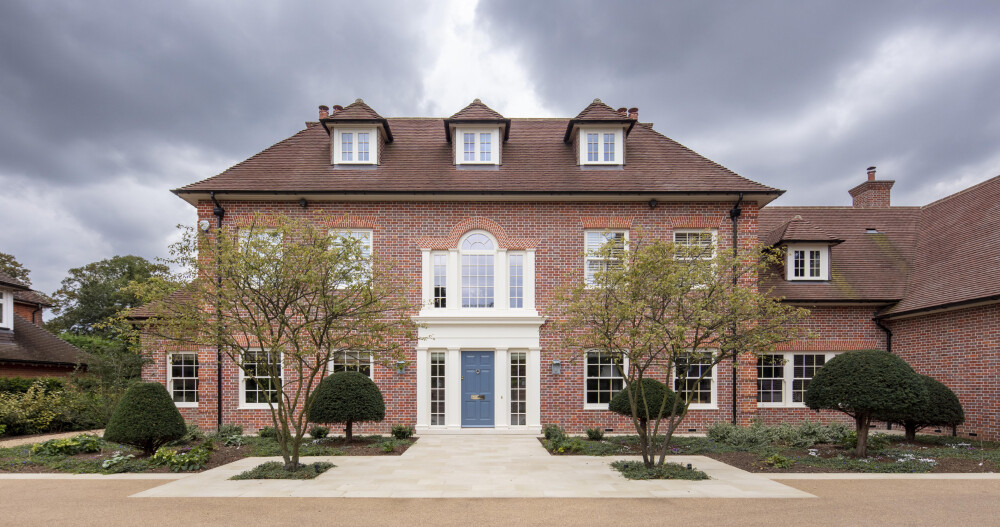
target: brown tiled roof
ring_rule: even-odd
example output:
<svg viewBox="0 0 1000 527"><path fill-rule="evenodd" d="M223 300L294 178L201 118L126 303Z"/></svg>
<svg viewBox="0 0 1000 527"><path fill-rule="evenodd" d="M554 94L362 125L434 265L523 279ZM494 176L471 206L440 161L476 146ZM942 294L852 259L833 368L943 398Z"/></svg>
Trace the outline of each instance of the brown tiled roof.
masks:
<svg viewBox="0 0 1000 527"><path fill-rule="evenodd" d="M449 120L503 120L506 118L483 103L477 98L467 106L450 117Z"/></svg>
<svg viewBox="0 0 1000 527"><path fill-rule="evenodd" d="M24 363L59 365L70 365L87 362L87 356L83 351L19 316L14 315L13 340L0 340L0 362L4 361Z"/></svg>
<svg viewBox="0 0 1000 527"><path fill-rule="evenodd" d="M915 260L906 295L901 302L890 310L891 315L1000 296L1000 199L1000 175L984 182L925 206L921 208Z"/></svg>
<svg viewBox="0 0 1000 527"><path fill-rule="evenodd" d="M567 194L612 193L630 194L689 193L730 194L738 192L778 195L783 191L744 178L653 130L649 124L638 124L626 140L626 164L622 167L577 167L574 147L562 141L567 119L511 119L509 140L504 145L501 166L468 168L454 165L451 146L440 132L445 120L432 118L387 119L397 137L393 143L382 145L381 163L375 167L331 166L329 137L320 123L308 123L305 129L215 176L175 190L178 194L216 192L356 193L521 194Z"/></svg>
<svg viewBox="0 0 1000 527"><path fill-rule="evenodd" d="M19 290L14 292L14 301L19 302L33 304L39 304L45 307L52 307L53 305L52 300L46 296L34 290Z"/></svg>
<svg viewBox="0 0 1000 527"><path fill-rule="evenodd" d="M766 207L760 210L759 232L771 233L798 215L824 232L844 242L831 247L831 279L827 282L790 282L785 280L781 269L762 279L763 287L773 289L774 295L797 301L895 301L903 298L906 291L906 282L911 269L916 241L920 209L915 207L897 207L882 209L855 209L851 207ZM876 229L875 233L866 231Z"/></svg>
<svg viewBox="0 0 1000 527"><path fill-rule="evenodd" d="M163 303L176 302L190 299L189 291L190 283L173 292L161 299L134 308L129 311L127 318L132 319L146 319L155 316Z"/></svg>
<svg viewBox="0 0 1000 527"><path fill-rule="evenodd" d="M354 103L352 103L340 110L330 115L328 119L335 121L342 120L380 120L384 119L361 99L357 99Z"/></svg>
<svg viewBox="0 0 1000 527"><path fill-rule="evenodd" d="M0 285L8 286L13 288L26 290L29 289L29 286L7 274L1 271L0 272Z"/></svg>
<svg viewBox="0 0 1000 527"><path fill-rule="evenodd" d="M623 115L604 103L600 99L596 99L573 119L577 121L621 121L626 122L631 119L627 116Z"/></svg>
<svg viewBox="0 0 1000 527"><path fill-rule="evenodd" d="M782 242L805 242L840 243L842 240L828 234L813 224L797 215L773 229L761 238L761 242L768 246L776 245Z"/></svg>

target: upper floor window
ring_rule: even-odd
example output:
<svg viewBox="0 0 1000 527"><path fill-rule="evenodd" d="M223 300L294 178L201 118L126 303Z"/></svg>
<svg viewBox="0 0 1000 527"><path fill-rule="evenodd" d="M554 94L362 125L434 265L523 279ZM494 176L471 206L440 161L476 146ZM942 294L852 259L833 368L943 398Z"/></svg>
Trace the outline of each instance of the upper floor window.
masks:
<svg viewBox="0 0 1000 527"><path fill-rule="evenodd" d="M474 232L467 235L460 244L461 260L461 274L462 308L494 308L494 275L495 245L492 239L484 233Z"/></svg>
<svg viewBox="0 0 1000 527"><path fill-rule="evenodd" d="M508 256L509 280L509 298L510 308L515 309L523 307L523 299L524 295L523 288L524 260L524 255L520 254L512 254Z"/></svg>
<svg viewBox="0 0 1000 527"><path fill-rule="evenodd" d="M356 371L372 378L372 354L369 352L345 351L334 352L329 363L329 372L334 373L345 371Z"/></svg>
<svg viewBox="0 0 1000 527"><path fill-rule="evenodd" d="M829 279L829 245L799 245L788 245L787 252L787 281L806 281L811 280L820 281Z"/></svg>
<svg viewBox="0 0 1000 527"><path fill-rule="evenodd" d="M585 233L585 279L588 284L593 284L596 273L606 270L609 266L620 265L627 242L628 236L628 230L601 231L588 229ZM611 254L605 254L600 253L601 248L610 243Z"/></svg>
<svg viewBox="0 0 1000 527"><path fill-rule="evenodd" d="M458 128L456 134L457 139L456 152L456 164L460 165L469 164L499 164L499 157L494 147L499 141L499 129L480 129Z"/></svg>
<svg viewBox="0 0 1000 527"><path fill-rule="evenodd" d="M447 307L447 302L448 258L447 254L433 254L433 304L435 308L443 308Z"/></svg>
<svg viewBox="0 0 1000 527"><path fill-rule="evenodd" d="M11 300L13 295L11 293L4 291L0 291L0 328L12 328L11 320L12 318L10 313L13 307L9 307L8 304L12 304Z"/></svg>
<svg viewBox="0 0 1000 527"><path fill-rule="evenodd" d="M336 128L332 136L333 153L333 164L375 164L377 160L377 143L378 131L374 128Z"/></svg>
<svg viewBox="0 0 1000 527"><path fill-rule="evenodd" d="M681 259L709 259L713 258L715 252L717 233L717 229L704 229L700 230L674 230L674 244L684 253L677 256Z"/></svg>
<svg viewBox="0 0 1000 527"><path fill-rule="evenodd" d="M623 150L622 146L624 135L622 129L609 129L581 127L579 139L580 149L579 158L582 165L623 165Z"/></svg>

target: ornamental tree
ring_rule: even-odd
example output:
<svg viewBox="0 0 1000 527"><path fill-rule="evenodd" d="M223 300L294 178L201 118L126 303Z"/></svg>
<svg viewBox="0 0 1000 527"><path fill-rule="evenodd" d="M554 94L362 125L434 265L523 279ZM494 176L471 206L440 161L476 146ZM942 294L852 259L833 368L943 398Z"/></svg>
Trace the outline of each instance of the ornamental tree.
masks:
<svg viewBox="0 0 1000 527"><path fill-rule="evenodd" d="M345 437L347 442L351 442L353 435L353 426L354 422L381 421L385 418L385 405L383 397L378 387L367 375L353 371L344 371L332 374L322 381L317 389L308 417L311 422L320 423L336 423L345 425Z"/></svg>
<svg viewBox="0 0 1000 527"><path fill-rule="evenodd" d="M561 330L563 350L569 360L578 360L583 351L598 351L610 355L623 381L629 409L623 414L630 416L637 433L645 466L663 465L671 438L682 421L691 402L690 390L705 380L718 365L746 354L765 353L777 343L799 337L797 322L808 312L782 303L759 289L758 275L781 260L777 255L756 246L737 252L717 249L710 232L690 236L688 245L645 239L642 233L633 231L633 239L626 245L623 240L611 237L600 249L589 255L588 262L597 264L591 280L572 279L559 295L557 323ZM667 385L676 367L679 397L658 397L646 390L645 378L657 378ZM653 451L652 445L660 445L658 453Z"/></svg>
<svg viewBox="0 0 1000 527"><path fill-rule="evenodd" d="M169 394L161 383L137 383L129 389L115 408L105 429L104 436L105 440L137 447L149 456L155 453L158 448L171 441L177 440L184 436L187 430L185 422Z"/></svg>
<svg viewBox="0 0 1000 527"><path fill-rule="evenodd" d="M828 409L841 411L855 419L857 435L856 455L864 458L867 454L867 438L872 420L882 415L914 415L927 405L928 394L925 384L909 365L896 355L880 350L862 350L843 353L833 358L819 369L810 382L805 395L805 403L811 410Z"/></svg>
<svg viewBox="0 0 1000 527"><path fill-rule="evenodd" d="M922 405L911 409L911 413L892 413L879 416L878 418L904 427L906 441L914 441L916 432L930 426L956 426L964 422L964 411L958 398L952 390L942 383L926 375L919 375L927 390L928 396Z"/></svg>
<svg viewBox="0 0 1000 527"><path fill-rule="evenodd" d="M387 260L366 253L364 241L349 232L327 227L338 223L338 218L291 219L283 216L257 216L238 228L226 226L185 238L189 243L173 248L180 268L198 269L198 277L177 292L147 306L153 313L144 328L150 335L189 345L217 347L243 371L245 382L269 408L286 470L297 469L301 442L307 431L309 411L316 397L316 389L335 354L347 351L369 351L375 361L391 365L402 359L405 347L415 336L414 325L408 315L414 309L405 299L406 286Z"/></svg>

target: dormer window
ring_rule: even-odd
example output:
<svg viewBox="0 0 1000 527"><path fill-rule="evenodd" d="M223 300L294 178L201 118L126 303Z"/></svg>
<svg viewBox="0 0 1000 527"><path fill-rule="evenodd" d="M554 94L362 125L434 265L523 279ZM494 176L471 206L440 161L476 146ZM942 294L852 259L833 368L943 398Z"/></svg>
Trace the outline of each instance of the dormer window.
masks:
<svg viewBox="0 0 1000 527"><path fill-rule="evenodd" d="M579 158L582 165L623 165L623 129L591 128L581 126L579 132L580 136L579 140L580 148Z"/></svg>
<svg viewBox="0 0 1000 527"><path fill-rule="evenodd" d="M802 245L796 244L787 246L787 281L822 281L829 280L829 245Z"/></svg>
<svg viewBox="0 0 1000 527"><path fill-rule="evenodd" d="M485 165L499 165L499 156L496 147L500 137L499 128L474 128L456 127L455 135L457 140L456 157L456 165L463 165L478 164Z"/></svg>
<svg viewBox="0 0 1000 527"><path fill-rule="evenodd" d="M0 328L12 329L13 295L10 291L0 290Z"/></svg>
<svg viewBox="0 0 1000 527"><path fill-rule="evenodd" d="M378 154L378 128L347 128L335 127L333 134L333 145L332 160L334 165L347 164L377 164Z"/></svg>

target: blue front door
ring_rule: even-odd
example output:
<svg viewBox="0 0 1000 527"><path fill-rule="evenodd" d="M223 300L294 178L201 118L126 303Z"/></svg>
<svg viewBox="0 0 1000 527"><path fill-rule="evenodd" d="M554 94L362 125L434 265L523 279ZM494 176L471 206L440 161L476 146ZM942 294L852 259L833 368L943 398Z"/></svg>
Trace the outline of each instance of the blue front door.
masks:
<svg viewBox="0 0 1000 527"><path fill-rule="evenodd" d="M494 427L494 351L463 351L461 360L462 368L462 427Z"/></svg>

